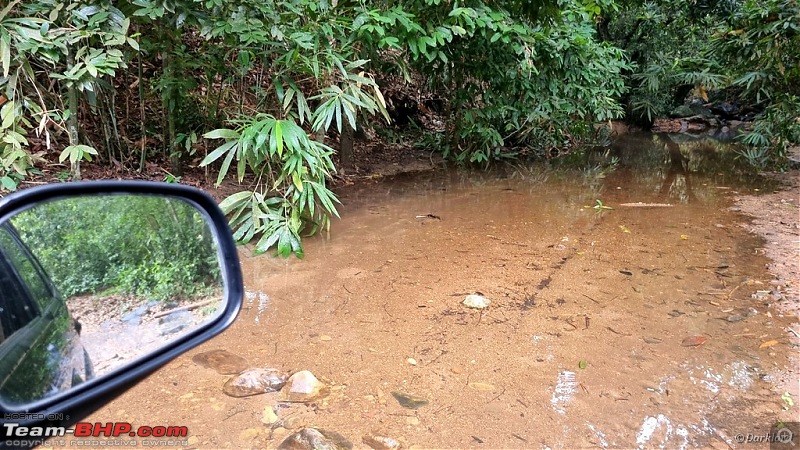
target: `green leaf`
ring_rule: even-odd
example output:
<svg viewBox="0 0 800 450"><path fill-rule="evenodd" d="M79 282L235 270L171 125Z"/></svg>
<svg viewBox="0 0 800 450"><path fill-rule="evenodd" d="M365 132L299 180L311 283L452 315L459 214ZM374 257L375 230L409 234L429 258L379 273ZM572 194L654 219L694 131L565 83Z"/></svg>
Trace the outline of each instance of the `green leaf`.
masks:
<svg viewBox="0 0 800 450"><path fill-rule="evenodd" d="M222 163L216 184L218 187L222 182L227 174L230 165L236 152L231 151Z"/></svg>
<svg viewBox="0 0 800 450"><path fill-rule="evenodd" d="M578 367L581 369L586 369L587 365L587 361L586 360L583 360L579 361Z"/></svg>
<svg viewBox="0 0 800 450"><path fill-rule="evenodd" d="M13 100L8 102L0 108L0 129L7 129L11 127L16 117L15 104Z"/></svg>
<svg viewBox="0 0 800 450"><path fill-rule="evenodd" d="M203 167L213 162L222 156L226 152L238 144L238 141L230 141L223 144L209 154L201 161L200 166ZM231 152L232 154L235 152Z"/></svg>
<svg viewBox="0 0 800 450"><path fill-rule="evenodd" d="M63 163L67 158L73 159L71 157L71 153L73 149L74 146L67 146L62 152L59 157L59 163Z"/></svg>
<svg viewBox="0 0 800 450"><path fill-rule="evenodd" d="M0 177L0 183L4 189L11 191L15 191L17 187L17 184L14 179L6 175L7 176L4 176Z"/></svg>
<svg viewBox="0 0 800 450"><path fill-rule="evenodd" d="M453 25L451 28L455 35L463 36L467 34L467 31L462 27L457 25Z"/></svg>
<svg viewBox="0 0 800 450"><path fill-rule="evenodd" d="M277 245L278 243L277 255L286 258L292 253L291 232L288 226L282 226L280 230Z"/></svg>
<svg viewBox="0 0 800 450"><path fill-rule="evenodd" d="M0 61L2 64L2 68L3 78L7 78L9 74L11 62L11 39L9 35L5 30L0 28Z"/></svg>
<svg viewBox="0 0 800 450"><path fill-rule="evenodd" d="M283 152L283 136L281 122L280 120L276 121L274 126L275 142L276 143L278 156L281 156Z"/></svg>
<svg viewBox="0 0 800 450"><path fill-rule="evenodd" d="M300 173L296 172L292 172L292 180L294 185L299 192L303 192L303 185Z"/></svg>
<svg viewBox="0 0 800 450"><path fill-rule="evenodd" d="M227 214L237 207L241 203L245 201L249 200L252 195L252 191L243 191L232 195L224 199L219 205L224 214Z"/></svg>
<svg viewBox="0 0 800 450"><path fill-rule="evenodd" d="M255 254L261 254L267 251L277 242L281 235L281 231L276 231L272 233L264 233L262 237L256 245L255 250Z"/></svg>
<svg viewBox="0 0 800 450"><path fill-rule="evenodd" d="M126 41L131 48L138 52L140 50L139 43L134 39L130 38L126 38Z"/></svg>
<svg viewBox="0 0 800 450"><path fill-rule="evenodd" d="M234 130L228 129L216 129L203 134L203 137L207 139L237 139L240 137L240 133Z"/></svg>
<svg viewBox="0 0 800 450"><path fill-rule="evenodd" d="M354 131L356 128L356 123L355 112L354 112L356 108L349 103L347 103L342 106L349 125Z"/></svg>

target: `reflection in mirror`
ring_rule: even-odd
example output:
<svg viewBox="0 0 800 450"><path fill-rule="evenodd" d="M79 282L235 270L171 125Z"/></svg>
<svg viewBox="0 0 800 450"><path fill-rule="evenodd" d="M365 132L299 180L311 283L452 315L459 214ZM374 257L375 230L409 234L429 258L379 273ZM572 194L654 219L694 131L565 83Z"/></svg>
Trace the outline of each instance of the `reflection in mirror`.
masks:
<svg viewBox="0 0 800 450"><path fill-rule="evenodd" d="M178 198L138 195L93 195L59 199L34 206L0 224L0 400L8 404L25 404L65 391L76 385L114 370L190 332L223 310L223 284L216 241L203 213L190 203Z"/></svg>

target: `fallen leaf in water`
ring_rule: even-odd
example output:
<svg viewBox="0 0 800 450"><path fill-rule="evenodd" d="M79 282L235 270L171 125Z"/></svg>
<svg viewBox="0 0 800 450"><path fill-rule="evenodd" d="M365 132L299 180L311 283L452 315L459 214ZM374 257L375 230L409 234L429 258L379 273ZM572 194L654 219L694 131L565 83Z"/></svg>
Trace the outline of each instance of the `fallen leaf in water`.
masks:
<svg viewBox="0 0 800 450"><path fill-rule="evenodd" d="M760 348L765 348L773 346L779 343L778 342L777 340L770 340L762 343L759 347Z"/></svg>
<svg viewBox="0 0 800 450"><path fill-rule="evenodd" d="M794 401L791 394L788 391L783 394L781 398L784 402L783 409L786 410L792 409L790 408L794 406Z"/></svg>
<svg viewBox="0 0 800 450"><path fill-rule="evenodd" d="M392 392L392 394L395 399L405 408L412 409L417 409L428 404L428 400L414 395L404 393L397 391Z"/></svg>
<svg viewBox="0 0 800 450"><path fill-rule="evenodd" d="M707 338L703 336L691 336L686 338L682 341L681 345L685 347L689 347L698 346L703 344L706 342Z"/></svg>

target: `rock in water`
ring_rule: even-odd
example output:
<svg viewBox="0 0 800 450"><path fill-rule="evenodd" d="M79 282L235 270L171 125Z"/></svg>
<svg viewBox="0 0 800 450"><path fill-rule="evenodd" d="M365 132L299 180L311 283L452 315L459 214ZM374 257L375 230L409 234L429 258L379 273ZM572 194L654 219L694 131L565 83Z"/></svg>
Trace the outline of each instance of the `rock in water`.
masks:
<svg viewBox="0 0 800 450"><path fill-rule="evenodd" d="M294 373L288 380L285 385L281 390L279 398L280 401L306 403L322 397L328 394L328 387L317 379L310 371L305 370Z"/></svg>
<svg viewBox="0 0 800 450"><path fill-rule="evenodd" d="M289 436L282 442L278 448L282 450L335 450L352 449L353 444L339 434L334 432L312 428L305 428Z"/></svg>
<svg viewBox="0 0 800 450"><path fill-rule="evenodd" d="M463 303L467 307L478 309L483 309L489 306L491 302L490 300L480 295L474 294L470 294L472 295L467 295Z"/></svg>
<svg viewBox="0 0 800 450"><path fill-rule="evenodd" d="M247 370L233 377L224 384L223 392L228 395L234 397L242 397L278 391L283 388L287 381L287 375L275 369L256 368Z"/></svg>
<svg viewBox="0 0 800 450"><path fill-rule="evenodd" d="M203 367L213 369L222 374L236 374L245 370L249 365L246 359L237 355L231 353L225 350L213 350L195 355L192 359L195 363Z"/></svg>
<svg viewBox="0 0 800 450"><path fill-rule="evenodd" d="M362 437L362 442L371 448L375 450L398 450L402 448L401 443L395 439L388 437L374 434L370 434Z"/></svg>

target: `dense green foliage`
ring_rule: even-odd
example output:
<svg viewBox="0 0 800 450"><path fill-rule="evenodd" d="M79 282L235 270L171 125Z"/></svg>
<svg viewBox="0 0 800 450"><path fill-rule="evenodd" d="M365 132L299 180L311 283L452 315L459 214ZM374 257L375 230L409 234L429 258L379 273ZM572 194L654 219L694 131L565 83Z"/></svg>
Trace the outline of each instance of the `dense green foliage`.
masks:
<svg viewBox="0 0 800 450"><path fill-rule="evenodd" d="M773 157L783 157L788 146L792 144L800 144L800 4L795 0L769 0L761 2L748 1L732 13L725 27L721 28L712 38L712 49L725 59L731 78L731 84L741 90L742 96L764 107L763 115L756 121L753 131L744 136L743 141L764 154L775 151Z"/></svg>
<svg viewBox="0 0 800 450"><path fill-rule="evenodd" d="M245 242L260 234L257 252L277 245L279 255L302 254L299 234L325 226L328 214L335 213L336 198L325 188L325 179L334 169L330 157L332 150L320 138L329 128L358 127L358 114L379 114L388 120L385 99L370 73L391 71L393 66L401 71L419 73L429 80L428 90L450 98L447 133L440 141L441 150L463 161L480 162L513 155L507 146L509 137L518 145L536 145L543 150L562 145L573 136L585 137L593 131L591 123L621 116L622 110L614 99L625 88L619 73L626 66L620 50L595 40L591 14L575 1L562 3L564 21L552 26L535 25L524 16L515 17L507 10L485 6L459 7L437 2L413 2L337 9L309 2L279 3L286 12L285 17L271 15L274 5L248 5L248 22L238 29L240 60L270 62L273 77L266 89L255 89L257 100L270 113L259 113L237 121L237 129L218 129L205 134L205 138L222 138L225 142L205 158L203 165L224 157L218 181L222 180L234 160L240 182L248 172L257 175L257 188L234 195L222 203L226 212L231 212L237 239ZM212 36L225 36L230 22L221 20L208 31Z"/></svg>
<svg viewBox="0 0 800 450"><path fill-rule="evenodd" d="M151 300L175 300L183 297L207 294L220 284L220 270L215 243L203 216L191 205L183 201L157 197L126 196L99 196L51 201L28 210L16 216L12 221L26 244L48 272L61 293L67 297L79 294L90 294L100 292L133 295Z"/></svg>
<svg viewBox="0 0 800 450"><path fill-rule="evenodd" d="M749 147L744 153L761 156L755 160L779 162L790 144L800 144L800 4L795 0L738 1L732 0L706 0L694 2L659 1L631 4L614 15L605 28L607 36L614 43L627 51L637 69L630 75L631 87L628 104L632 119L652 123L653 119L666 116L678 106L683 105L688 94L706 102L717 99L748 105L756 114L753 129L740 137Z"/></svg>
<svg viewBox="0 0 800 450"><path fill-rule="evenodd" d="M766 162L782 155L787 145L798 142L798 32L800 17L796 0L615 1L611 0L480 1L448 2L440 0L362 1L242 0L14 0L0 11L0 183L9 190L37 166L41 152L57 151L73 179L80 177L80 162L95 159L140 171L148 162L169 163L169 174L179 175L185 163L216 169L218 184L231 174L249 187L222 202L240 242L256 241L256 250L302 255L301 236L326 227L338 201L325 183L352 156L343 137L354 128L395 128L390 118L434 109L441 126L417 131L418 142L459 162L481 164L528 155L546 156L599 139L597 124L623 117L648 124L684 103L688 94L708 102L710 97L755 104L759 119L745 140ZM386 95L399 87L414 99ZM411 103L401 115L399 102ZM342 136L339 149L334 148L335 137Z"/></svg>

